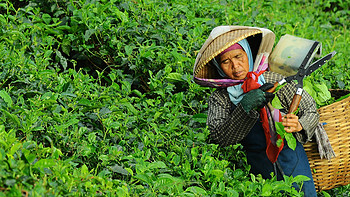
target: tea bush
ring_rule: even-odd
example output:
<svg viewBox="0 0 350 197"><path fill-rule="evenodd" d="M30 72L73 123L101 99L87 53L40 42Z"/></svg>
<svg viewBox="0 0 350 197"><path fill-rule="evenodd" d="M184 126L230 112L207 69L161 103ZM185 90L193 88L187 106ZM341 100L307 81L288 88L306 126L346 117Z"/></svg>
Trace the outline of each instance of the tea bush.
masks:
<svg viewBox="0 0 350 197"><path fill-rule="evenodd" d="M349 48L348 44L349 5L341 1L267 1L259 2L243 0L232 2L223 0L210 2L199 0L167 1L147 0L142 1L70 0L53 1L25 0L9 1L0 1L0 167L0 196L40 195L49 196L205 196L302 196L302 192L290 188L293 182L302 183L303 177L285 177L285 181L268 180L249 174L250 167L239 144L223 148L207 143L208 131L205 125L207 105L206 101L212 89L200 87L192 82L192 70L196 54L213 27L220 25L242 25L266 27L274 31L278 40L285 33L323 42L323 52L337 51L337 55L328 63L310 76L315 80L325 81L329 88L349 89L348 58ZM323 195L349 193L348 185L322 193Z"/></svg>

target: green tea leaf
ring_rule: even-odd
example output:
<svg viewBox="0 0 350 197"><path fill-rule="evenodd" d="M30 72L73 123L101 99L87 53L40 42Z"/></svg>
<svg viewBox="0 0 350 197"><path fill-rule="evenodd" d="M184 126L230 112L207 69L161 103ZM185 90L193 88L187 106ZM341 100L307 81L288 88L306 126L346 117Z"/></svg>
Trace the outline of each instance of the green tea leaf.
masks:
<svg viewBox="0 0 350 197"><path fill-rule="evenodd" d="M217 177L219 178L223 177L224 173L222 170L216 169L214 170L212 170L211 173Z"/></svg>
<svg viewBox="0 0 350 197"><path fill-rule="evenodd" d="M51 159L40 159L39 161L35 163L33 167L35 168L39 168L43 169L44 168L48 168L53 166L57 164L56 163L55 160Z"/></svg>
<svg viewBox="0 0 350 197"><path fill-rule="evenodd" d="M81 168L80 172L81 174L81 175L85 176L89 174L89 172L88 167L84 164Z"/></svg>
<svg viewBox="0 0 350 197"><path fill-rule="evenodd" d="M129 175L129 172L121 166L117 164L116 164L113 166L108 167L114 172L124 175Z"/></svg>
<svg viewBox="0 0 350 197"><path fill-rule="evenodd" d="M278 139L276 143L277 147L281 147L283 140L282 139Z"/></svg>
<svg viewBox="0 0 350 197"><path fill-rule="evenodd" d="M284 135L286 140L289 147L290 148L293 150L295 150L296 146L296 140L293 134L291 133L285 133L285 135Z"/></svg>
<svg viewBox="0 0 350 197"><path fill-rule="evenodd" d="M294 179L294 182L299 183L306 181L309 181L311 179L309 177L302 175L296 175L298 176L294 177L293 181Z"/></svg>
<svg viewBox="0 0 350 197"><path fill-rule="evenodd" d="M201 196L206 196L207 194L207 193L204 189L197 186L193 186L188 188L187 187L186 192L192 192L194 194Z"/></svg>
<svg viewBox="0 0 350 197"><path fill-rule="evenodd" d="M85 41L88 41L91 36L92 35L97 31L94 29L88 29L90 30L86 30L84 36Z"/></svg>
<svg viewBox="0 0 350 197"><path fill-rule="evenodd" d="M59 50L56 50L56 54L59 59L60 62L64 69L67 69L67 64L68 66L67 60L62 54Z"/></svg>
<svg viewBox="0 0 350 197"><path fill-rule="evenodd" d="M331 94L326 85L327 84L321 83L323 84L315 84L315 87L314 88L318 94L317 95L317 101L315 101L319 104L322 104L327 101L331 98Z"/></svg>
<svg viewBox="0 0 350 197"><path fill-rule="evenodd" d="M158 168L166 168L167 167L165 163L161 161L158 161L150 163L148 167L151 169Z"/></svg>
<svg viewBox="0 0 350 197"><path fill-rule="evenodd" d="M325 191L322 191L323 196L326 197L330 197L332 196Z"/></svg>
<svg viewBox="0 0 350 197"><path fill-rule="evenodd" d="M264 187L263 185L261 196L271 196L272 190L272 186L270 184L266 183L265 183Z"/></svg>
<svg viewBox="0 0 350 197"><path fill-rule="evenodd" d="M206 123L207 119L207 115L203 113L201 113L193 115L193 120L200 123Z"/></svg>
<svg viewBox="0 0 350 197"><path fill-rule="evenodd" d="M14 143L16 144L12 144L12 146L8 153L8 156L12 156L22 147L22 143Z"/></svg>
<svg viewBox="0 0 350 197"><path fill-rule="evenodd" d="M275 109L283 109L282 104L281 106L281 102L278 97L279 96L275 96L272 101L271 104Z"/></svg>
<svg viewBox="0 0 350 197"><path fill-rule="evenodd" d="M126 45L125 48L126 55L129 56L132 54L133 50L135 47L134 46Z"/></svg>
<svg viewBox="0 0 350 197"><path fill-rule="evenodd" d="M84 99L80 99L78 102L79 105L88 106L92 106L91 102L87 99L83 98Z"/></svg>
<svg viewBox="0 0 350 197"><path fill-rule="evenodd" d="M13 103L13 102L10 96L6 91L2 90L0 91L0 95L7 104L8 107L11 107Z"/></svg>
<svg viewBox="0 0 350 197"><path fill-rule="evenodd" d="M227 196L234 197L239 197L239 193L233 189L231 189L227 192Z"/></svg>
<svg viewBox="0 0 350 197"><path fill-rule="evenodd" d="M327 101L331 99L331 94L327 86L324 82L318 82L309 77L304 80L303 89L311 95L311 96L319 106L320 106L324 105Z"/></svg>
<svg viewBox="0 0 350 197"><path fill-rule="evenodd" d="M0 109L7 117L8 118L10 118L8 119L17 125L17 126L21 126L21 123L18 117L17 116L17 115L9 113L8 111Z"/></svg>
<svg viewBox="0 0 350 197"><path fill-rule="evenodd" d="M42 15L42 17L43 21L47 24L50 24L51 20L51 16L50 15L45 13L45 14Z"/></svg>
<svg viewBox="0 0 350 197"><path fill-rule="evenodd" d="M275 122L276 131L280 136L281 134L282 139L284 136L284 134L287 132L285 132L283 124L280 122Z"/></svg>
<svg viewBox="0 0 350 197"><path fill-rule="evenodd" d="M305 79L303 84L303 88L306 92L310 94L311 97L315 99L317 96L317 94L313 88L313 85L309 79L308 77L307 79Z"/></svg>
<svg viewBox="0 0 350 197"><path fill-rule="evenodd" d="M184 81L182 78L182 74L178 73L176 73L172 72L174 73L169 73L166 78L167 81L172 82L179 82Z"/></svg>

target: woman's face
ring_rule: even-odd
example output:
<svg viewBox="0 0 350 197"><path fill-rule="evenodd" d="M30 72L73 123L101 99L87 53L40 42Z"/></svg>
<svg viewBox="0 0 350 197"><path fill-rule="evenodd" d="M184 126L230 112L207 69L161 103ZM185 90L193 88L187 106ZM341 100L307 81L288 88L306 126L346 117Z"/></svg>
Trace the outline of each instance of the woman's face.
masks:
<svg viewBox="0 0 350 197"><path fill-rule="evenodd" d="M227 52L220 56L220 65L225 74L230 78L236 80L241 80L245 78L249 71L249 63L248 58L246 52L242 49L236 49Z"/></svg>

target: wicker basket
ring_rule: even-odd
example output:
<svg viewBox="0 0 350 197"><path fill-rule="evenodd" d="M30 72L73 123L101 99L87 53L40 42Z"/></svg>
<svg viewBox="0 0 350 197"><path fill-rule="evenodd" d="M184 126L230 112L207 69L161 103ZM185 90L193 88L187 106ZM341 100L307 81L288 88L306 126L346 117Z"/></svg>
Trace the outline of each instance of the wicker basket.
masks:
<svg viewBox="0 0 350 197"><path fill-rule="evenodd" d="M321 159L318 150L317 144L313 141L305 144L304 147L307 154L312 172L315 185L317 191L328 190L341 185L346 185L350 183L350 117L349 119L350 111L350 96L348 98L320 108L318 109L320 116L320 122L327 123L324 127L326 131L336 156L336 157L330 160L325 159ZM350 91L342 90L331 90L332 96L336 98L350 93Z"/></svg>

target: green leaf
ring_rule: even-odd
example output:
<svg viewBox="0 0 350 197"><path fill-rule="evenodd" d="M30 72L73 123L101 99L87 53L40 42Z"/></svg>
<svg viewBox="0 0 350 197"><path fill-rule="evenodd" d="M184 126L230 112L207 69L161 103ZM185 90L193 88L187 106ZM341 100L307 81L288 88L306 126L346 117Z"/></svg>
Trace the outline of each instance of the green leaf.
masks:
<svg viewBox="0 0 350 197"><path fill-rule="evenodd" d="M90 30L86 30L84 36L85 41L88 41L91 36L92 35L97 31L94 29L88 29Z"/></svg>
<svg viewBox="0 0 350 197"><path fill-rule="evenodd" d="M303 89L311 95L317 104L321 106L325 104L327 101L331 99L331 94L327 86L324 82L318 82L309 77L310 78L308 78L304 80Z"/></svg>
<svg viewBox="0 0 350 197"><path fill-rule="evenodd" d="M91 102L87 99L83 98L84 99L80 99L78 102L78 104L85 106L92 106Z"/></svg>
<svg viewBox="0 0 350 197"><path fill-rule="evenodd" d="M324 103L330 99L331 98L331 94L326 85L327 84L321 83L323 84L315 84L315 88L314 88L318 94L317 95L317 103L320 105Z"/></svg>
<svg viewBox="0 0 350 197"><path fill-rule="evenodd" d="M88 168L85 164L81 167L80 171L81 175L85 176L89 174L89 172Z"/></svg>
<svg viewBox="0 0 350 197"><path fill-rule="evenodd" d="M161 168L167 168L166 164L164 162L160 161L158 161L150 163L148 167L150 168L148 169Z"/></svg>
<svg viewBox="0 0 350 197"><path fill-rule="evenodd" d="M0 95L7 104L8 107L11 107L13 103L13 102L10 96L6 91L2 90L0 91Z"/></svg>
<svg viewBox="0 0 350 197"><path fill-rule="evenodd" d="M61 64L66 71L67 68L67 64L68 66L67 61L67 59L63 56L59 50L56 50L56 54L59 59L59 60Z"/></svg>
<svg viewBox="0 0 350 197"><path fill-rule="evenodd" d="M187 187L186 192L190 192L197 195L206 196L207 194L207 193L204 189L197 186L193 186L188 188Z"/></svg>
<svg viewBox="0 0 350 197"><path fill-rule="evenodd" d="M182 74L178 73L176 73L172 72L174 73L169 73L166 78L167 81L172 82L179 82L184 81L182 78Z"/></svg>
<svg viewBox="0 0 350 197"><path fill-rule="evenodd" d="M4 183L6 186L11 188L12 187L16 184L16 180L14 179L6 179Z"/></svg>
<svg viewBox="0 0 350 197"><path fill-rule="evenodd" d="M45 14L42 15L42 18L43 20L47 25L50 24L51 20L51 16L50 15L45 13Z"/></svg>
<svg viewBox="0 0 350 197"><path fill-rule="evenodd" d="M149 176L151 175L144 173L146 174L137 174L133 177L135 178L146 183L150 184L152 181L151 177Z"/></svg>
<svg viewBox="0 0 350 197"><path fill-rule="evenodd" d="M276 142L277 147L281 147L283 140L282 139L278 139Z"/></svg>
<svg viewBox="0 0 350 197"><path fill-rule="evenodd" d="M293 181L294 179L294 182L299 183L307 181L311 180L310 179L309 177L302 175L296 175L298 176L294 177Z"/></svg>
<svg viewBox="0 0 350 197"><path fill-rule="evenodd" d="M264 187L263 185L261 196L271 196L272 192L272 186L270 184L266 183L265 183Z"/></svg>
<svg viewBox="0 0 350 197"><path fill-rule="evenodd" d="M126 45L125 48L126 55L129 56L132 54L133 50L135 47L134 46Z"/></svg>
<svg viewBox="0 0 350 197"><path fill-rule="evenodd" d="M218 179L219 178L223 177L224 173L223 171L218 169L215 169L211 171L211 174L215 175Z"/></svg>
<svg viewBox="0 0 350 197"><path fill-rule="evenodd" d="M16 144L12 144L12 146L9 152L8 153L9 156L12 156L22 147L22 143L14 143Z"/></svg>
<svg viewBox="0 0 350 197"><path fill-rule="evenodd" d="M296 140L293 134L291 133L285 133L285 135L284 135L286 140L289 147L290 148L293 150L295 150L296 146Z"/></svg>
<svg viewBox="0 0 350 197"><path fill-rule="evenodd" d="M233 189L231 189L227 192L227 196L234 197L239 197L239 193Z"/></svg>
<svg viewBox="0 0 350 197"><path fill-rule="evenodd" d="M41 168L39 169L48 168L56 165L56 161L52 159L40 159L39 161L35 163L33 167L36 168Z"/></svg>
<svg viewBox="0 0 350 197"><path fill-rule="evenodd" d="M283 124L280 122L275 122L276 131L280 136L281 134L282 139L284 136L284 134L287 132L285 132Z"/></svg>
<svg viewBox="0 0 350 197"><path fill-rule="evenodd" d="M282 104L281 106L281 102L278 97L279 96L275 96L272 101L271 104L275 109L283 109Z"/></svg>
<svg viewBox="0 0 350 197"><path fill-rule="evenodd" d="M311 83L310 78L306 78L308 79L304 79L303 88L307 93L309 93L312 98L316 99L317 95L317 94L313 88L313 84Z"/></svg>
<svg viewBox="0 0 350 197"><path fill-rule="evenodd" d="M129 175L129 172L121 166L117 164L113 165L115 166L109 166L110 169L114 172L124 175Z"/></svg>
<svg viewBox="0 0 350 197"><path fill-rule="evenodd" d="M322 191L323 196L326 197L330 197L332 196L325 191Z"/></svg>
<svg viewBox="0 0 350 197"><path fill-rule="evenodd" d="M29 153L25 155L26 159L28 162L29 164L30 162L30 164L34 162L36 158L36 155L35 154L31 154Z"/></svg>
<svg viewBox="0 0 350 197"><path fill-rule="evenodd" d="M207 119L207 115L203 113L201 113L193 115L193 120L200 123L206 123Z"/></svg>
<svg viewBox="0 0 350 197"><path fill-rule="evenodd" d="M18 117L17 116L17 115L9 113L8 111L0 109L7 117L8 118L10 118L8 119L17 125L17 126L21 126L21 123Z"/></svg>

